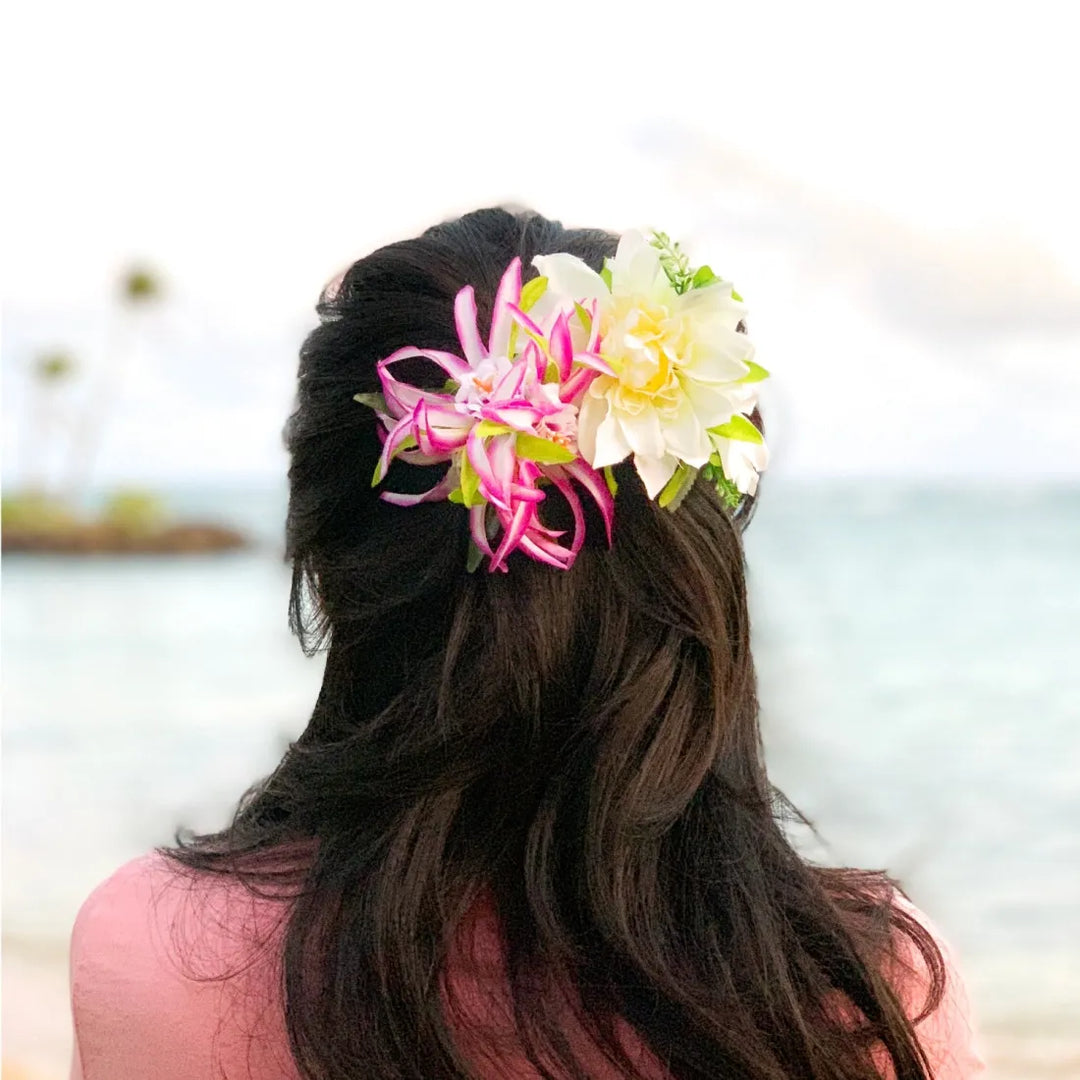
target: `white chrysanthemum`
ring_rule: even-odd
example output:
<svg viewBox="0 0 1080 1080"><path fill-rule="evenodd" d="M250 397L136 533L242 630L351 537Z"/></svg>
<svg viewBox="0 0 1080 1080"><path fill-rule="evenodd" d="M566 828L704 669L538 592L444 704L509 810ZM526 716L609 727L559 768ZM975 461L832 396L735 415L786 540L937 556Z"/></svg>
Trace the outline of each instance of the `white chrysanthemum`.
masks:
<svg viewBox="0 0 1080 1080"><path fill-rule="evenodd" d="M733 468L740 455L726 450L708 432L754 406L756 385L739 381L749 374L755 347L737 328L747 309L732 297L732 284L723 281L677 294L665 272L659 253L640 232L628 232L622 237L615 258L609 262L611 287L579 258L564 253L538 257L533 261L549 285L537 307L550 312L556 307L596 301L602 341L600 352L615 374L598 376L591 384L581 404L578 420L578 445L586 461L596 469L618 463L631 454L651 498L657 496L681 462L700 469L716 449L732 459ZM754 445L752 454L736 469L738 477L724 471L743 490L749 490L748 473L764 448Z"/></svg>

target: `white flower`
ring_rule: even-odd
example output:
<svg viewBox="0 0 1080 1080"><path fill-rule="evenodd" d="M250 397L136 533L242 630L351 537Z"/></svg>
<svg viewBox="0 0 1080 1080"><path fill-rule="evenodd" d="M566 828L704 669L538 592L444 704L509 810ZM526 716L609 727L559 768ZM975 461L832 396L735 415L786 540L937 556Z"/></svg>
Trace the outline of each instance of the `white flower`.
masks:
<svg viewBox="0 0 1080 1080"><path fill-rule="evenodd" d="M760 473L764 472L768 465L769 459L768 449L764 442L758 443L721 437L714 437L714 444L721 459L725 476L732 481L740 492L751 495L756 493Z"/></svg>
<svg viewBox="0 0 1080 1080"><path fill-rule="evenodd" d="M549 282L533 316L541 319L558 309L573 310L573 304L596 300L601 334L600 354L616 374L599 376L592 382L581 404L578 419L578 444L587 462L596 468L618 463L631 454L651 499L663 489L681 461L697 469L706 464L715 447L709 429L728 422L735 414L753 409L757 385L740 381L751 372L754 345L736 329L747 308L732 297L732 284L722 281L678 294L670 283L658 252L640 232L628 232L622 237L614 260L610 261L611 287L579 258L565 253L537 257L533 262ZM724 449L734 461L737 453Z"/></svg>

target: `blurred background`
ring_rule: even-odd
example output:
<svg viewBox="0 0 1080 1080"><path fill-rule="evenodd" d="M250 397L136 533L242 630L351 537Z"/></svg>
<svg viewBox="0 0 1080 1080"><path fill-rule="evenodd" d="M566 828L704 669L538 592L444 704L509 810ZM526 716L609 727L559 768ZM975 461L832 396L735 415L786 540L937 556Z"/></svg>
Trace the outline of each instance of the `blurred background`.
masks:
<svg viewBox="0 0 1080 1080"><path fill-rule="evenodd" d="M1080 93L1073 43L1060 4L719 4L304 4L291 15L257 4L38 3L8 7L0 67L4 103L3 236L3 1075L61 1078L70 1050L65 951L73 917L87 892L122 862L169 838L177 825L214 828L306 723L320 680L320 659L304 659L287 630L282 425L291 407L296 354L323 283L374 247L481 204L527 204L570 225L661 227L735 283L751 307L750 331L774 379L765 406L774 460L747 543L767 746L773 777L821 829L820 858L890 868L954 943L969 982L992 1077L1080 1077L1080 318L1080 222L1074 112Z"/></svg>

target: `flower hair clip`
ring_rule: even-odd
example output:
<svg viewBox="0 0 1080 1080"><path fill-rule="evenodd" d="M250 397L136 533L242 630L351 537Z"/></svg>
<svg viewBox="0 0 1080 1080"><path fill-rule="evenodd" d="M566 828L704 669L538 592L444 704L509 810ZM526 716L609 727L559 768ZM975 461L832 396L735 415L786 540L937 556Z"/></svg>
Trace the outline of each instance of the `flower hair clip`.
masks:
<svg viewBox="0 0 1080 1080"><path fill-rule="evenodd" d="M569 569L584 541L585 515L580 492L597 504L610 545L616 489L612 466L631 458L650 498L674 511L700 472L715 485L721 499L731 508L753 492L769 458L762 434L751 420L766 371L754 362L754 345L737 328L747 313L741 297L708 267L692 268L685 254L664 233L627 232L599 275L578 257L565 253L538 256L532 261L540 275L523 285L521 260L515 257L501 278L486 342L479 333L474 288L466 284L457 295L453 310L462 355L407 345L382 359L377 367L383 393L354 395L378 414L384 446L371 484L380 485L395 457L417 465L450 464L442 481L418 496L383 491L381 499L400 506L447 499L468 508L471 536L470 571L487 556L490 570L507 570L507 557L515 550L559 568ZM410 358L424 358L441 367L449 379L443 392L422 389L396 378L395 365ZM551 487L564 497L575 521L571 537L545 525L539 511Z"/></svg>

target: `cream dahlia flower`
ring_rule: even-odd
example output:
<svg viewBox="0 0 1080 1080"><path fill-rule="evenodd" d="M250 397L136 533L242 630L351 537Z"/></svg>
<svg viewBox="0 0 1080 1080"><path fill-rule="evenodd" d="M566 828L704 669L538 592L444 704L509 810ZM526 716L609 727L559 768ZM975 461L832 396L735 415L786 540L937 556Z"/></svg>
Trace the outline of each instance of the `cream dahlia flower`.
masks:
<svg viewBox="0 0 1080 1080"><path fill-rule="evenodd" d="M662 252L637 231L625 233L601 276L576 257L565 253L537 257L533 262L548 285L532 314L539 321L560 310L578 313L575 335L582 336L581 311L594 309L600 332L599 355L612 373L599 375L589 385L579 405L577 440L583 458L596 469L622 462L630 453L651 499L661 492L681 463L699 470L718 452L728 478L743 492L752 493L766 460L764 443L742 443L710 431L755 408L758 387L753 344L736 329L747 309L734 295L731 283L716 279L678 292L665 270Z"/></svg>

